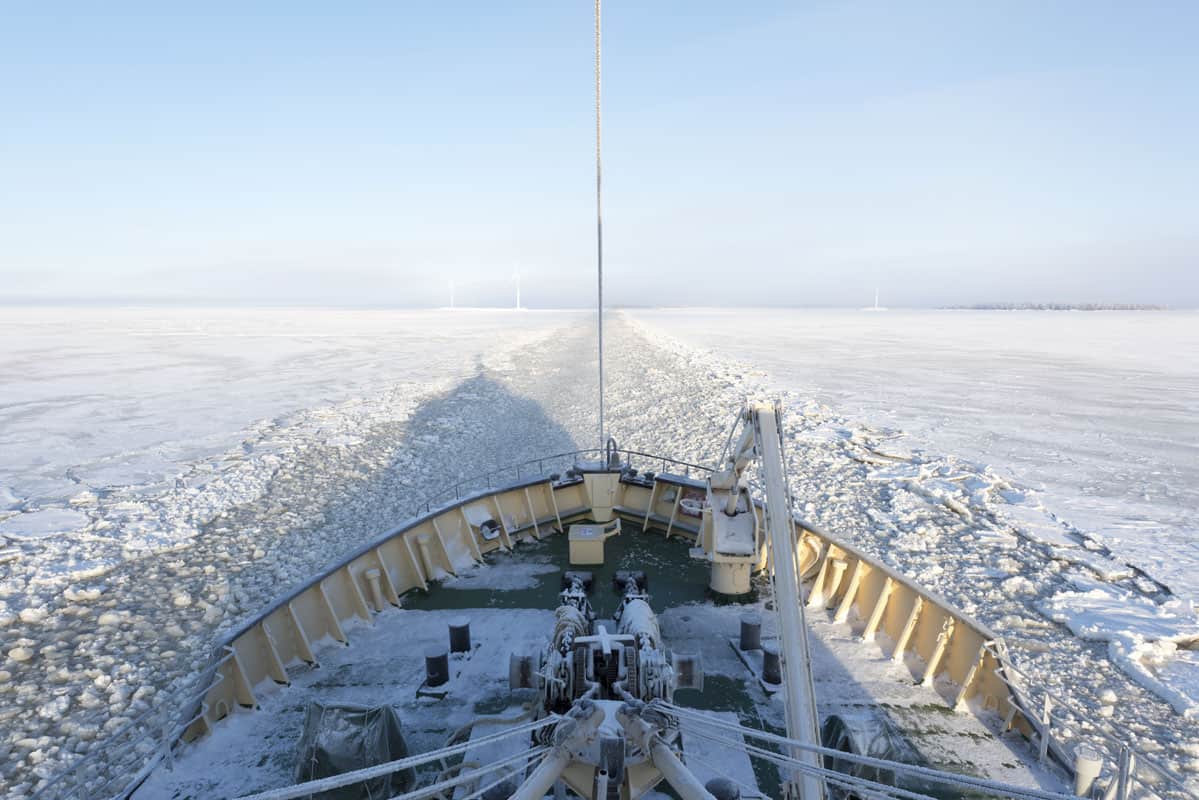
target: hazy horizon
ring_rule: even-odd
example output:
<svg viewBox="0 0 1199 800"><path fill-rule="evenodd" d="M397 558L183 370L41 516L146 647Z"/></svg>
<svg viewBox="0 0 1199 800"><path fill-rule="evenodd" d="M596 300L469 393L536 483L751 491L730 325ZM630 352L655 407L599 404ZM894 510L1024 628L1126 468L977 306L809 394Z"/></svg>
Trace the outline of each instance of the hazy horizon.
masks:
<svg viewBox="0 0 1199 800"><path fill-rule="evenodd" d="M604 18L605 287L611 305L857 307L871 304L876 286L890 308L1008 302L1118 303L1199 307L1199 107L1193 102L1199 5L1016 1L999 5L763 2L740 6L704 1L643 6L608 3ZM218 3L187 10L143 3L7 10L0 37L0 301L72 299L448 307L452 281L458 305L507 306L519 269L529 307L585 307L593 303L595 250L591 4L495 5L468 0L453 8L374 6L352 10Z"/></svg>
<svg viewBox="0 0 1199 800"><path fill-rule="evenodd" d="M357 303L336 303L277 301L261 298L225 299L188 297L166 298L8 298L0 296L0 308L53 308L66 307L95 308L117 308L244 309L248 308L425 311L447 311L594 312L594 305L560 306L522 304L518 309L514 304L470 305L411 305L361 302ZM1165 304L1050 300L1026 300L934 305L889 305L880 300L880 311L928 311L941 310L986 311L1026 310L1033 311L1072 311L1187 312L1199 310L1199 305L1187 306ZM605 311L638 310L751 310L756 309L834 311L872 311L870 303L862 305L762 303L731 303L718 306L708 305L669 305L605 303ZM1043 306L1047 308L990 308L991 305Z"/></svg>

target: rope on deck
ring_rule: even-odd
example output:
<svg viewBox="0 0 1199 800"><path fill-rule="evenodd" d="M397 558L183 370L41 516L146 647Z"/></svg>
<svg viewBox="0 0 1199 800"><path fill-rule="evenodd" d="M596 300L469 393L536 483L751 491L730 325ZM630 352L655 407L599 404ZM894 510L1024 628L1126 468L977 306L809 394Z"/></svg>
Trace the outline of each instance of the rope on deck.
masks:
<svg viewBox="0 0 1199 800"><path fill-rule="evenodd" d="M924 767L865 756L808 744L764 731L717 719L697 711L657 700L653 705L679 718L783 746L792 747L851 762L946 785L984 791L1004 797L1022 798L1028 800L1076 800L1073 795L1017 786L998 781L936 770ZM790 766L799 764L792 759L747 743L692 730L694 734L775 761L783 758ZM844 774L828 770L835 776ZM888 796L908 796L899 793Z"/></svg>
<svg viewBox="0 0 1199 800"><path fill-rule="evenodd" d="M536 757L539 761L551 749L545 745L509 756L473 770L459 774L451 778L399 795L394 796L389 800L418 800L440 794L447 789L452 789L460 785L485 776L513 762L527 761ZM467 800L481 795L491 788L509 779L509 775L504 774L490 783L466 795L460 800Z"/></svg>

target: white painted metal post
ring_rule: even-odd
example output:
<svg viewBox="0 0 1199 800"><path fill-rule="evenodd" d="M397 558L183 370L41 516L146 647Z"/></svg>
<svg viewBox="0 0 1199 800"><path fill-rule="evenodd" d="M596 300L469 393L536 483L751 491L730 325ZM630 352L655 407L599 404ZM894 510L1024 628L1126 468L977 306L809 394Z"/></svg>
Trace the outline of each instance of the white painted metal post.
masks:
<svg viewBox="0 0 1199 800"><path fill-rule="evenodd" d="M773 404L755 403L750 408L766 491L768 528L772 550L774 602L777 617L784 684L784 695L788 737L809 745L820 746L819 721L816 706L806 622L799 577L794 558L794 532L782 459L778 422ZM820 756L811 750L793 748L790 756L813 769L792 777L792 786L798 788L801 800L824 800L824 781L816 773L822 766Z"/></svg>
<svg viewBox="0 0 1199 800"><path fill-rule="evenodd" d="M1040 736L1038 758L1038 762L1044 764L1047 758L1049 745L1051 736L1052 716L1052 701L1047 692L1044 697L1041 722L1042 722L1042 728L1040 732Z"/></svg>
<svg viewBox="0 0 1199 800"><path fill-rule="evenodd" d="M659 737L657 729L640 716L640 710L626 705L617 714L618 721L624 729L628 739L649 755L652 763L662 774L669 785L685 800L717 800L675 754L671 748Z"/></svg>
<svg viewBox="0 0 1199 800"><path fill-rule="evenodd" d="M655 737L651 750L651 759L671 787L685 800L715 800L715 798L686 766L681 762L668 745Z"/></svg>
<svg viewBox="0 0 1199 800"><path fill-rule="evenodd" d="M554 744L549 754L541 764L510 796L510 800L542 800L558 780L574 758L574 753L588 748L594 741L600 725L605 717L604 710L588 700L578 700L564 719L559 723L554 735Z"/></svg>

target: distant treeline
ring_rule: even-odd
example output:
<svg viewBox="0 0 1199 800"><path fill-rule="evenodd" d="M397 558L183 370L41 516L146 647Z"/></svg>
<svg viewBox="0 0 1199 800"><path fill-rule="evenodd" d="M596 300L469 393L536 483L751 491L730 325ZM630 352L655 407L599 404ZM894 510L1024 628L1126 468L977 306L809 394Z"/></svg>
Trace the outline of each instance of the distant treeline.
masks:
<svg viewBox="0 0 1199 800"><path fill-rule="evenodd" d="M1144 304L1066 303L987 303L983 304L943 306L943 308L959 310L1027 310L1050 311L1161 311L1168 310L1168 306Z"/></svg>

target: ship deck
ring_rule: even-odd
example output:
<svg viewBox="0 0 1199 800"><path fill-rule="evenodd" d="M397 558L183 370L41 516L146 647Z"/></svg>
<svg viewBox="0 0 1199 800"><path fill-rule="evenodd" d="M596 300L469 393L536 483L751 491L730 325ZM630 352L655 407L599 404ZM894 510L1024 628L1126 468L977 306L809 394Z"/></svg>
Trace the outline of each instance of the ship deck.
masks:
<svg viewBox="0 0 1199 800"><path fill-rule="evenodd" d="M508 654L541 650L553 627L561 570L569 568L566 536L554 534L539 541L520 541L513 552L488 554L486 564L403 595L402 606L345 629L348 646L328 638L315 649L319 667L297 661L286 666L290 686L257 686L258 710L237 709L216 734L182 747L171 766L157 768L132 796L140 800L239 796L294 784L297 744L309 702L391 705L399 711L410 754L435 750L479 715L518 715L534 696L533 691L508 689ZM835 623L819 609L809 619L819 715L868 713L887 717L926 766L1061 792L1061 779L1038 766L1026 740L1014 733L998 735L999 721L949 709L933 688L913 684L911 672L855 637L849 625ZM689 558L690 537L667 538L662 530L626 526L625 532L607 542L606 564L596 568L592 602L600 620L610 616L620 598L611 590L611 576L619 569L644 569L666 647L676 652L701 654L705 678L703 690L679 690L674 702L768 731L783 733L783 707L779 695L768 693L739 657L733 645L743 613L762 611L764 638L771 635L774 620L767 600L757 596L744 603L718 602L706 592L708 564ZM767 796L779 796L779 774L772 764L751 759L743 752L688 735L683 729L683 753L700 775L727 774ZM451 656L450 679L441 698L417 694L425 676L424 649L446 643L449 620L464 616L470 619L473 650Z"/></svg>

